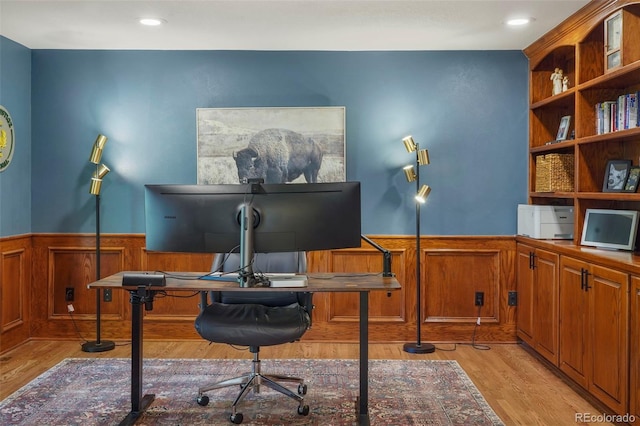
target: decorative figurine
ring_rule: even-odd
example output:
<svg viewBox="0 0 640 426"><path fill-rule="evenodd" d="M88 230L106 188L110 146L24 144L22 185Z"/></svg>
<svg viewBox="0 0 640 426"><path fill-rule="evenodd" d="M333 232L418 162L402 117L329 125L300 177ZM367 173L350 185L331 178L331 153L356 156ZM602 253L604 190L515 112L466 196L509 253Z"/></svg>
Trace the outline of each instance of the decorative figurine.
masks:
<svg viewBox="0 0 640 426"><path fill-rule="evenodd" d="M555 68L555 70L551 75L550 80L551 78L553 86L552 89L552 95L556 95L561 93L562 91L563 72L560 68Z"/></svg>
<svg viewBox="0 0 640 426"><path fill-rule="evenodd" d="M562 92L564 92L568 90L569 86L569 80L567 76L564 76L562 80Z"/></svg>

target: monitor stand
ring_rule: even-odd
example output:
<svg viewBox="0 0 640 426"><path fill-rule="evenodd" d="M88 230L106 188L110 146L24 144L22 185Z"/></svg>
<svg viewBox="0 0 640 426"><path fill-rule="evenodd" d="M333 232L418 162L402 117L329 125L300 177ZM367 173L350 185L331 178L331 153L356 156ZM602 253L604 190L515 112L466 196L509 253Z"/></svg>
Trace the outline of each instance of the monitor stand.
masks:
<svg viewBox="0 0 640 426"><path fill-rule="evenodd" d="M255 278L252 267L253 259L253 240L254 220L253 209L250 202L244 202L241 208L240 239L240 269L238 279L240 287L253 287L255 284Z"/></svg>
<svg viewBox="0 0 640 426"><path fill-rule="evenodd" d="M307 285L306 277L286 277L286 280L279 277L272 279L267 275L260 274L256 276L253 270L253 262L255 254L254 247L254 231L256 223L258 213L253 208L251 202L246 202L241 205L240 222L240 270L238 276L239 287L267 287L271 286L278 287L303 287Z"/></svg>

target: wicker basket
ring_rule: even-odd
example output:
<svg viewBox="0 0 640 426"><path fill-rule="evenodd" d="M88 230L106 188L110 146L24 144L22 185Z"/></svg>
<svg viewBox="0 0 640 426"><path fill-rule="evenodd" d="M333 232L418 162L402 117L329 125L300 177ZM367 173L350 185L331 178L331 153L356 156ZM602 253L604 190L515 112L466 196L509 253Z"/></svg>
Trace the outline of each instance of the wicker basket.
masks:
<svg viewBox="0 0 640 426"><path fill-rule="evenodd" d="M535 192L556 192L560 191L569 192L574 191L574 154L548 154L536 156L536 169Z"/></svg>

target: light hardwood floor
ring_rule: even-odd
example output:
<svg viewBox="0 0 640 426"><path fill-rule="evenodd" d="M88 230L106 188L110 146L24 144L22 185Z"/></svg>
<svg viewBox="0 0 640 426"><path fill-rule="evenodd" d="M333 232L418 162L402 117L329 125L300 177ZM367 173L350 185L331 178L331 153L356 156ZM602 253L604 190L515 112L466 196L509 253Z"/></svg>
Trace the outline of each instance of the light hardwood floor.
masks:
<svg viewBox="0 0 640 426"><path fill-rule="evenodd" d="M369 346L370 359L449 359L458 361L493 409L506 425L576 425L576 413L602 414L518 344L489 344L490 350L479 350L467 345L454 345L440 344L436 353L421 355L404 353L401 344L388 344L374 343ZM80 357L129 357L132 349L124 342L111 351L102 353L84 353L77 342L61 341L30 341L0 356L0 401L65 358ZM240 358L250 360L252 355L248 351L202 341L144 341L144 358ZM261 358L298 358L353 359L358 358L358 345L347 343L327 343L300 342L287 345L261 348Z"/></svg>

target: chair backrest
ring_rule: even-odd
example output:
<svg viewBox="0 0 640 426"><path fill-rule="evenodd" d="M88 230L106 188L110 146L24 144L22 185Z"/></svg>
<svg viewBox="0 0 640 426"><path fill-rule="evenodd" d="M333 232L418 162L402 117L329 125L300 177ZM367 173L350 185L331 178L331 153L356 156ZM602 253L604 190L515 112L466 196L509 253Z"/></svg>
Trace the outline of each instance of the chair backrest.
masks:
<svg viewBox="0 0 640 426"><path fill-rule="evenodd" d="M259 253L255 254L252 266L255 273L306 273L307 269L306 256L306 252L280 252L278 253ZM211 270L215 272L231 272L238 271L240 267L240 255L237 253L231 253L221 254L215 254Z"/></svg>
<svg viewBox="0 0 640 426"><path fill-rule="evenodd" d="M232 304L255 303L270 306L286 306L296 302L306 307L310 305L310 293L277 291L278 292L266 292L244 291L240 289L231 291L215 292L211 295L213 301ZM276 253L255 253L252 265L254 273L307 273L306 252L280 252ZM224 254L215 254L211 270L217 272L234 272L240 269L240 255L236 253L228 253Z"/></svg>

